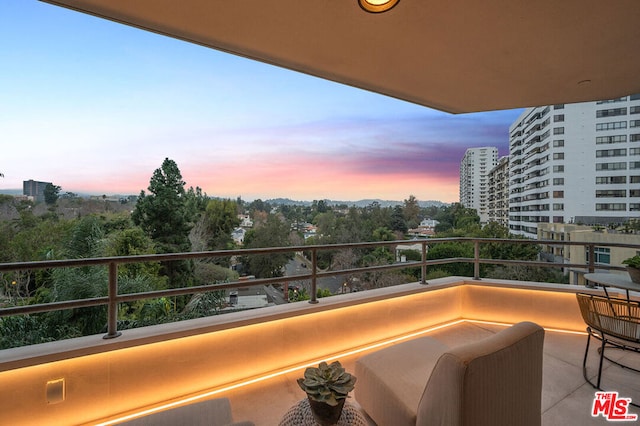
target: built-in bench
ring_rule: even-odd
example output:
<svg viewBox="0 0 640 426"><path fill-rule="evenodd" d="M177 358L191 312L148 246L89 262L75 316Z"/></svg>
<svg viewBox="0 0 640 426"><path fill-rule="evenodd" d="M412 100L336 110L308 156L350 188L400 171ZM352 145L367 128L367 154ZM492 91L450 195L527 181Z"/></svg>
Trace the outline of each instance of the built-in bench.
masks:
<svg viewBox="0 0 640 426"><path fill-rule="evenodd" d="M529 322L522 322L480 341L454 348L449 348L433 338L425 337L397 344L364 356L356 362L355 374L358 382L355 391L355 397L359 404L378 425L410 426L421 425L482 426L540 426L541 420L542 365L544 330L536 324Z"/></svg>

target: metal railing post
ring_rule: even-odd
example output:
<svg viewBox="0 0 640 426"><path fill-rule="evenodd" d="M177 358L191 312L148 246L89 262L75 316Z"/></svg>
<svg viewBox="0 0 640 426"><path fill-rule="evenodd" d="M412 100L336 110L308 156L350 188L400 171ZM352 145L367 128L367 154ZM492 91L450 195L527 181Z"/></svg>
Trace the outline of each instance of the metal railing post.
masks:
<svg viewBox="0 0 640 426"><path fill-rule="evenodd" d="M421 257L422 261L421 270L421 284L425 285L427 284L426 280L427 268L426 262L427 258L427 245L426 241L422 241L422 250Z"/></svg>
<svg viewBox="0 0 640 426"><path fill-rule="evenodd" d="M476 240L475 242L474 240L474 280L480 280L480 261L479 263L480 255L480 250L479 246L480 242Z"/></svg>
<svg viewBox="0 0 640 426"><path fill-rule="evenodd" d="M594 273L595 271L595 245L593 244L589 244L588 246L589 260L588 267L589 273Z"/></svg>
<svg viewBox="0 0 640 426"><path fill-rule="evenodd" d="M311 287L311 291L309 303L313 304L318 303L317 296L317 249L313 247L312 252L312 270Z"/></svg>
<svg viewBox="0 0 640 426"><path fill-rule="evenodd" d="M117 337L121 335L121 332L117 331L117 324L118 304L116 300L118 283L117 278L118 276L117 263L113 262L109 262L109 272L108 295L109 300L108 305L107 334L103 336L103 339L109 339Z"/></svg>

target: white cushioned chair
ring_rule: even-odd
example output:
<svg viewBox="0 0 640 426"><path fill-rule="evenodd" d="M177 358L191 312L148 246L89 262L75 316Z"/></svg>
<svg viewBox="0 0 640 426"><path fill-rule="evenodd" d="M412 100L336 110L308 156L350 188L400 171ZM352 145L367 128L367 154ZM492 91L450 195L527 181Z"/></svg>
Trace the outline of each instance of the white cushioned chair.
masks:
<svg viewBox="0 0 640 426"><path fill-rule="evenodd" d="M426 425L453 426L539 426L541 422L542 363L544 330L536 324L529 322L522 322L476 342L450 349L433 338L425 337L397 344L363 356L356 363L355 374L358 380L355 390L355 398L360 405L379 426Z"/></svg>

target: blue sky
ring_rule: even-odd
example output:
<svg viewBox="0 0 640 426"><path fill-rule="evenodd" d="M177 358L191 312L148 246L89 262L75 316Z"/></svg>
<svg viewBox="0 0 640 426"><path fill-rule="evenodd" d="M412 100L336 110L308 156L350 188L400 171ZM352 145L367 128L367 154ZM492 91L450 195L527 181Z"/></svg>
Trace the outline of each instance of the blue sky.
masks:
<svg viewBox="0 0 640 426"><path fill-rule="evenodd" d="M0 5L0 136L2 151L0 158L0 190L21 188L23 180L33 179L53 182L65 191L102 194L137 194L148 186L149 178L167 156L176 161L188 186L200 186L208 195L246 199L285 197L301 200L325 199L350 200L373 198L401 200L413 195L420 200L458 201L459 163L467 147L497 146L501 155L508 154L508 128L522 110L452 115L402 101L312 77L125 26L33 0L1 0Z"/></svg>

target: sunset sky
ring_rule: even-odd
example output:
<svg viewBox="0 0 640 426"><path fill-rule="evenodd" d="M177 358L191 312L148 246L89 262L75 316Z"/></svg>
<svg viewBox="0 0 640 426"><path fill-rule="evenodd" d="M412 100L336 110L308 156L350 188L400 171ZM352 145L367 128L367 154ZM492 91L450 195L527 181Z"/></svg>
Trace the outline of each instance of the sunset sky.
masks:
<svg viewBox="0 0 640 426"><path fill-rule="evenodd" d="M508 155L508 128L522 110L460 115L452 115L379 95L245 59L31 0L1 0L0 5L0 173L0 191L21 188L23 179L49 181L62 187L62 192L105 194L137 194L148 186L151 175L167 156L177 162L187 186L201 187L208 195L253 200L286 197L298 200L330 199L352 201L371 198L402 200L413 194L418 200L458 201L459 163L467 147L497 146L501 155Z"/></svg>

